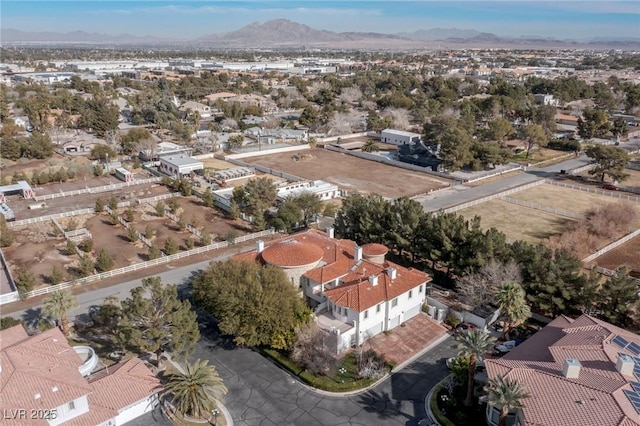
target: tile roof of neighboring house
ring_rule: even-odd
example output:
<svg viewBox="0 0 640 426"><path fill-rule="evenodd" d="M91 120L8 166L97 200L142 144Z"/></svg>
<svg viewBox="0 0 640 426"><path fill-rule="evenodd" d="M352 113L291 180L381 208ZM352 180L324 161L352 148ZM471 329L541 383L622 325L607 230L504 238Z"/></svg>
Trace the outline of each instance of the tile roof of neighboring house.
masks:
<svg viewBox="0 0 640 426"><path fill-rule="evenodd" d="M313 263L312 258L318 259L321 254L320 265L304 272L304 276L315 282L325 284L340 279L341 285L335 288L325 290L325 295L336 304L357 310L363 311L381 302L395 297L432 279L426 273L387 262L382 265L363 259L356 263L354 255L356 245L353 241L330 238L326 233L315 229L311 229L270 243L259 255L255 250L234 256L238 260L266 261L274 265L277 260L282 266L308 265ZM371 255L382 255L389 250L382 244L368 244L363 247L363 254L368 247ZM385 271L390 267L396 268L397 277L392 281ZM378 286L369 285L368 277L373 274L378 276ZM285 261L287 256L291 256L294 260L290 262ZM307 250L314 256L301 253ZM311 250L311 246L321 251ZM297 251L291 248L302 247ZM276 258L275 252L282 255Z"/></svg>
<svg viewBox="0 0 640 426"><path fill-rule="evenodd" d="M571 115L565 114L561 114L559 113L555 115L555 120L576 121L575 122L579 121L578 120L578 117Z"/></svg>
<svg viewBox="0 0 640 426"><path fill-rule="evenodd" d="M159 389L160 383L141 360L134 358L100 371L86 378L81 375L78 368L84 363L58 328L54 328L33 336L28 336L22 325L0 331L0 410L23 409L52 409L84 396L88 396L89 408L88 412L64 423L71 426L82 426L90 424L99 424L117 416L118 412L132 404L156 393ZM20 419L12 420L6 418L1 421L3 425L22 425L26 422ZM46 420L29 419L29 423L35 426L49 424Z"/></svg>
<svg viewBox="0 0 640 426"><path fill-rule="evenodd" d="M384 245L376 243L368 243L370 244L365 244L362 246L364 255L375 256L384 255L388 252L388 248Z"/></svg>
<svg viewBox="0 0 640 426"><path fill-rule="evenodd" d="M161 388L160 382L154 374L150 371L140 359L136 358L132 358L103 370L87 378L95 390L89 396L89 402L92 406L96 406L106 409L119 411L137 402L157 393ZM114 393L114 389L119 390Z"/></svg>
<svg viewBox="0 0 640 426"><path fill-rule="evenodd" d="M12 328L19 327L24 331L23 325L18 325L9 329L0 332L0 341L2 345L0 355L0 364L2 368L0 375L0 384L1 404L3 409L20 408L49 408L57 407L91 392L92 388L80 374L78 368L84 362L68 343L58 328L50 329L40 334L17 341L4 341L5 334L14 338L19 333ZM5 343L13 343L6 347Z"/></svg>
<svg viewBox="0 0 640 426"><path fill-rule="evenodd" d="M631 389L629 381L640 381L640 378L624 376L615 369L619 353L633 354L613 344L611 340L617 335L631 342L640 343L639 336L600 320L584 315L574 320L561 315L540 331L502 358L486 360L486 367L489 378L505 375L516 379L524 385L531 397L525 400L523 411L525 424L539 426L550 425L576 426L595 425L602 426L611 425L640 426L640 414L635 410L623 391ZM563 373L563 363L568 358L578 359L581 364L578 378L572 379L566 378Z"/></svg>

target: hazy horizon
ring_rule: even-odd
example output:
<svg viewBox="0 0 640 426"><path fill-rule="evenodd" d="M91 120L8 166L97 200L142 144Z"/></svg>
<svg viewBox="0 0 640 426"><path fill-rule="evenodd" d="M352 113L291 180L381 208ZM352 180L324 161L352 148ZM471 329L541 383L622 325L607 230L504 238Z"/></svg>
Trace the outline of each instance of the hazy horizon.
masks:
<svg viewBox="0 0 640 426"><path fill-rule="evenodd" d="M624 38L640 38L640 2L632 0L614 1L589 1L567 0L558 2L548 1L409 1L311 1L307 0L262 2L254 1L135 1L131 2L96 0L74 1L58 1L4 0L2 4L1 27L31 32L62 32L81 31L114 35L126 33L136 36L151 36L178 39L193 39L207 34L233 31L256 21L262 23L274 19L286 19L318 29L340 32L375 32L392 34L434 28L453 28L493 33L499 36L534 36L565 39Z"/></svg>

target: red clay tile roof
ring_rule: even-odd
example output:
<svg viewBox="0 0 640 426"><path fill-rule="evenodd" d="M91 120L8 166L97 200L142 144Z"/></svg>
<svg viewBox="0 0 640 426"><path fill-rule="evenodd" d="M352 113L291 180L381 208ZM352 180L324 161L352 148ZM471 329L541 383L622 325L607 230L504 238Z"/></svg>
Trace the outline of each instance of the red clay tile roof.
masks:
<svg viewBox="0 0 640 426"><path fill-rule="evenodd" d="M309 243L298 237L279 241L269 246L262 251L261 256L264 261L269 264L282 267L296 267L313 264L318 262L324 257L324 250L316 245Z"/></svg>
<svg viewBox="0 0 640 426"><path fill-rule="evenodd" d="M365 244L362 246L363 252L364 255L373 256L385 255L388 251L388 248L384 245L376 243L368 243L370 244Z"/></svg>
<svg viewBox="0 0 640 426"><path fill-rule="evenodd" d="M8 330L0 331L0 361L2 368L0 375L0 393L2 397L0 403L0 409L23 408L42 408L51 409L88 394L93 390L77 369L84 363L69 344L58 328L53 328L42 333L25 339L19 342L13 341L11 346L5 347L5 331L9 331L8 336L16 336L15 330Z"/></svg>
<svg viewBox="0 0 640 426"><path fill-rule="evenodd" d="M361 312L382 302L390 300L431 280L428 274L410 268L406 268L390 263L396 270L397 276L393 281L387 273L385 268L375 263L363 260L354 268L341 278L341 284L335 288L325 289L324 295L336 305L346 307ZM378 284L374 286L369 280L370 275L376 276Z"/></svg>
<svg viewBox="0 0 640 426"><path fill-rule="evenodd" d="M89 403L93 406L98 406L104 409L114 410L119 411L160 391L161 387L160 383L156 376L150 371L140 359L136 358L132 358L101 371L96 378L89 377L89 380L94 389L93 393L89 395Z"/></svg>
<svg viewBox="0 0 640 426"><path fill-rule="evenodd" d="M639 336L584 314L575 321L561 315L544 328L502 358L486 360L486 367L489 378L505 375L519 380L532 396L525 401L523 412L526 425L542 426L547 425L579 426L594 425L603 426L640 425L640 417L623 393L623 389L630 389L629 381L639 381L634 377L624 376L617 372L615 366L619 352L625 352L610 342L615 335L620 335L629 341L640 343ZM569 379L562 374L563 364L566 358L578 359L581 364L579 378Z"/></svg>

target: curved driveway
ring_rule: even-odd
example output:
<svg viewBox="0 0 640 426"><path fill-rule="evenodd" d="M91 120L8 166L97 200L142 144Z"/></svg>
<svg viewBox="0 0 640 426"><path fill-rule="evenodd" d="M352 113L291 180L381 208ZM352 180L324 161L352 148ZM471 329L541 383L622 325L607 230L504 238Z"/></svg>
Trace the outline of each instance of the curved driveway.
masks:
<svg viewBox="0 0 640 426"><path fill-rule="evenodd" d="M457 353L450 338L446 340L374 388L357 395L338 397L319 394L309 389L258 353L248 349L235 347L227 340L217 335L216 329L214 325L209 329L202 329L203 337L198 344L192 358L209 359L211 364L215 365L229 390L225 403L233 418L236 425L272 425L276 426L289 425L311 426L318 425L334 426L343 425L416 425L419 420L425 417L424 399L429 389L448 374L443 360Z"/></svg>

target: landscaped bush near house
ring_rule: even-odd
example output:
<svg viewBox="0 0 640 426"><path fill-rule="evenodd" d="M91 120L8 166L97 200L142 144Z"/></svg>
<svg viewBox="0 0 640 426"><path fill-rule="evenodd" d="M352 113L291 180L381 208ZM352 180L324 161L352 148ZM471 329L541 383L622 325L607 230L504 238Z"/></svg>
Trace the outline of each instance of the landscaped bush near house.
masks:
<svg viewBox="0 0 640 426"><path fill-rule="evenodd" d="M461 320L458 317L451 313L449 313L445 319L444 323L448 326L452 328L452 329L456 327L460 324L461 324Z"/></svg>
<svg viewBox="0 0 640 426"><path fill-rule="evenodd" d="M429 401L431 410L439 423L443 426L456 426L452 422L448 420L440 410L438 406L438 398L440 393L442 389L442 385L438 385L434 390Z"/></svg>
<svg viewBox="0 0 640 426"><path fill-rule="evenodd" d="M566 151L571 152L580 151L581 145L579 141L573 140L560 140L556 139L549 142L547 146L548 148L561 151Z"/></svg>
<svg viewBox="0 0 640 426"><path fill-rule="evenodd" d="M305 383L315 388L331 392L347 392L362 389L367 387L374 383L376 379L357 379L357 365L355 357L352 353L337 361L336 367L331 375L327 376L319 375L314 375L309 372L304 370L283 352L277 350L266 348L261 348L260 352L297 377ZM387 372L391 369L387 366Z"/></svg>

